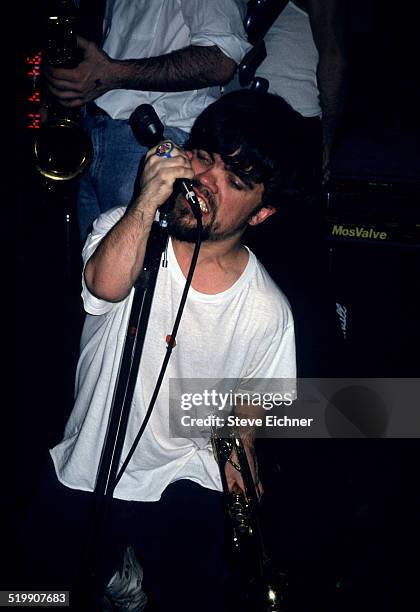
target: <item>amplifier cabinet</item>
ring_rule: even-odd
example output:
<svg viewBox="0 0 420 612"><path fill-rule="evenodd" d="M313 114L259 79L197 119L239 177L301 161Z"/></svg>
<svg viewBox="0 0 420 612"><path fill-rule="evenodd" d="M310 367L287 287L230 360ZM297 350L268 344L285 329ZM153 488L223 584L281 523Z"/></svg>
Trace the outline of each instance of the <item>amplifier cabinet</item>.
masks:
<svg viewBox="0 0 420 612"><path fill-rule="evenodd" d="M324 221L326 244L329 256L329 278L336 308L336 313L344 341L344 348L351 375L399 377L420 375L420 367L417 355L420 337L420 189L416 186L369 182L341 181L332 185L325 191Z"/></svg>
<svg viewBox="0 0 420 612"><path fill-rule="evenodd" d="M356 180L334 180L326 188L323 195L325 206L325 236L327 241L342 243L358 243L375 245L420 248L420 184L404 183L404 184L380 182L374 180L361 182Z"/></svg>

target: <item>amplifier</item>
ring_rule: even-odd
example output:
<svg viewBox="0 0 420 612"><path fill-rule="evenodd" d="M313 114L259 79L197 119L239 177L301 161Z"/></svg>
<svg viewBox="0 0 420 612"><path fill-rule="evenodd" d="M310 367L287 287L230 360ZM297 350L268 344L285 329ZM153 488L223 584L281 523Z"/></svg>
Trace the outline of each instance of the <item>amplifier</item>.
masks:
<svg viewBox="0 0 420 612"><path fill-rule="evenodd" d="M420 248L420 183L391 183L380 181L374 179L362 181L347 179L334 179L324 190L324 206L325 236L327 241L343 243L356 243L414 248Z"/></svg>

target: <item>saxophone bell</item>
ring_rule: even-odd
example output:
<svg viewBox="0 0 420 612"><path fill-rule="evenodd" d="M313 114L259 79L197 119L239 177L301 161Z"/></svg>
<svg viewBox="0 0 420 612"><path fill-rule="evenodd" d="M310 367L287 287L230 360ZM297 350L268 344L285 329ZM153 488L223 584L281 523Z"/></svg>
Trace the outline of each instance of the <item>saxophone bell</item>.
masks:
<svg viewBox="0 0 420 612"><path fill-rule="evenodd" d="M33 150L36 168L42 176L51 181L68 181L80 175L87 168L92 156L92 145L89 137L78 121L68 116L63 116L48 120L40 127L33 144Z"/></svg>

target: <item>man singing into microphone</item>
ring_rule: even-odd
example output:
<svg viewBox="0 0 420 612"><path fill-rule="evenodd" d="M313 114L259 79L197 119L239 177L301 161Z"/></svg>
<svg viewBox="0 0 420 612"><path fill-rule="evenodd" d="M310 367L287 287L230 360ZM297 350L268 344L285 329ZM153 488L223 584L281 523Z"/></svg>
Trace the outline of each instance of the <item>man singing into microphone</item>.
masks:
<svg viewBox="0 0 420 612"><path fill-rule="evenodd" d="M135 282L142 268L147 241L157 212L172 194L176 179L191 179L202 213L203 241L174 348L151 419L132 458L115 489L111 514L105 528L99 570L104 589L128 544L133 547L144 571L144 590L157 611L223 611L226 566L223 554L225 521L220 473L209 442L199 445L194 439L171 437L169 430L169 381L174 378L251 379L296 377L293 320L288 301L241 239L247 227L259 225L280 207L283 195L292 189L296 178L301 123L297 114L278 96L242 90L224 96L204 110L194 124L186 151L172 145L151 148L146 157L138 195L129 208L115 208L98 217L84 247L83 299L87 316L82 336L75 405L61 442L51 450L50 481L46 484L29 519L25 537L31 584L21 584L26 589L36 586L35 574L40 575L38 588L72 590L88 524L88 513L106 431ZM194 248L197 221L183 195L179 193L170 216L167 266L159 271L122 457L126 456L139 429L153 393L181 297ZM238 472L227 462L226 475L230 489L243 486Z"/></svg>

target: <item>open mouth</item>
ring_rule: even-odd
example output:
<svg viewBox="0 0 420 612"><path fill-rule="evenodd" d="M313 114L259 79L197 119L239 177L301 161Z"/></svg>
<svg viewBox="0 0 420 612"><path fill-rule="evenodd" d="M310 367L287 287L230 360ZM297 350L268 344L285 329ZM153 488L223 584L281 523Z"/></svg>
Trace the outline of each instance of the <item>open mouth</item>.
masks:
<svg viewBox="0 0 420 612"><path fill-rule="evenodd" d="M198 193L196 189L194 189L194 193L196 194L200 209L203 214L210 212L210 210L207 201L203 198L201 194Z"/></svg>

